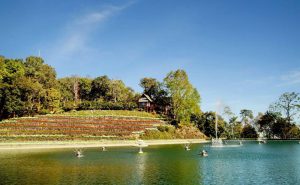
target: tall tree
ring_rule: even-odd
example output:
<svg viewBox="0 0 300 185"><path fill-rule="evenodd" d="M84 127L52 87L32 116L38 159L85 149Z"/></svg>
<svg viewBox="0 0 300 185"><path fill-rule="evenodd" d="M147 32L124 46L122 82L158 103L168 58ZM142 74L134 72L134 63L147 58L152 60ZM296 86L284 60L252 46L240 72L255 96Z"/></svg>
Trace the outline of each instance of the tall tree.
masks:
<svg viewBox="0 0 300 185"><path fill-rule="evenodd" d="M229 120L228 122L230 127L230 137L236 137L237 135L239 136L241 132L241 130L239 130L239 126L240 122L238 122L238 117L236 116L232 116Z"/></svg>
<svg viewBox="0 0 300 185"><path fill-rule="evenodd" d="M171 98L171 102L173 111L175 118L178 122L186 123L190 123L190 118L192 114L196 114L200 112L200 106L199 108L200 100L200 96L196 88L195 89L189 81L188 76L184 70L175 70L177 71L172 71L165 77L164 82L166 85L168 93Z"/></svg>
<svg viewBox="0 0 300 185"><path fill-rule="evenodd" d="M257 138L258 136L258 135L254 127L250 125L246 125L242 130L241 137L246 138Z"/></svg>
<svg viewBox="0 0 300 185"><path fill-rule="evenodd" d="M71 77L72 81L72 86L74 98L74 104L78 104L77 103L80 99L80 90L79 81L80 77L79 77L75 75Z"/></svg>
<svg viewBox="0 0 300 185"><path fill-rule="evenodd" d="M90 96L91 89L92 79L88 78L80 78L79 81L79 93L80 99L85 100L89 100Z"/></svg>
<svg viewBox="0 0 300 185"><path fill-rule="evenodd" d="M51 89L47 89L46 93L46 97L45 106L49 111L53 112L58 110L60 105L60 93L57 89L53 88L49 88Z"/></svg>
<svg viewBox="0 0 300 185"><path fill-rule="evenodd" d="M29 84L31 83L31 87L39 87L34 90L35 92L33 95L27 94L30 97L26 97L27 101L32 101L27 103L32 104L37 108L37 113L41 110L45 110L49 109L49 104L53 104L55 102L50 102L51 100L56 101L52 98L46 97L49 95L48 91L52 92L54 88L55 89L58 90L59 88L58 83L56 77L56 72L54 68L46 64L45 64L43 59L39 57L29 56L31 57L27 57L24 63L25 69L25 77L29 79Z"/></svg>
<svg viewBox="0 0 300 185"><path fill-rule="evenodd" d="M223 112L224 115L229 119L234 116L236 115L234 114L229 106L225 106Z"/></svg>
<svg viewBox="0 0 300 185"><path fill-rule="evenodd" d="M293 125L289 124L288 120L281 117L277 118L276 120L273 124L271 129L272 131L272 133L276 138L287 139L289 130L290 130L292 126Z"/></svg>
<svg viewBox="0 0 300 185"><path fill-rule="evenodd" d="M148 95L153 99L155 99L158 94L160 86L159 82L154 78L142 78L140 81L140 86L144 89L144 93Z"/></svg>
<svg viewBox="0 0 300 185"><path fill-rule="evenodd" d="M276 103L270 106L271 108L271 110L269 111L275 112L279 112L283 114L281 115L284 115L290 125L295 115L299 113L300 107L300 100L299 93L291 92L292 93L287 92L283 94L282 94L279 99Z"/></svg>
<svg viewBox="0 0 300 185"><path fill-rule="evenodd" d="M228 123L229 128L226 129L231 131L227 131L229 132L231 136L229 137L233 137L234 133L233 135L233 129L235 122L236 124L237 118L229 106L225 106L223 110L223 114L226 118L227 116L228 121L229 125Z"/></svg>
<svg viewBox="0 0 300 185"><path fill-rule="evenodd" d="M272 138L273 135L272 130L273 126L278 119L279 119L279 115L272 112L267 112L259 118L257 122L258 126L258 130L266 135L267 138Z"/></svg>
<svg viewBox="0 0 300 185"><path fill-rule="evenodd" d="M91 93L90 93L92 101L93 100L98 99L102 97L102 98L106 97L109 91L110 87L110 79L106 76L101 76L96 78L92 81L91 88Z"/></svg>
<svg viewBox="0 0 300 185"><path fill-rule="evenodd" d="M240 112L240 115L242 119L241 118L241 122L245 125L246 124L250 124L250 122L253 118L253 114L252 110L244 109L243 108Z"/></svg>
<svg viewBox="0 0 300 185"><path fill-rule="evenodd" d="M25 73L24 65L22 61L21 60L5 59L2 58L0 62L1 71L0 96L0 118L14 117L14 116L23 114L24 105L24 101L22 101L22 96L20 88L18 86L17 82L21 82L23 80L21 80Z"/></svg>
<svg viewBox="0 0 300 185"><path fill-rule="evenodd" d="M109 85L109 89L107 95L108 100L114 102L114 103L119 102L125 102L132 98L134 96L133 94L133 90L130 88L126 87L124 83L120 80L111 80Z"/></svg>
<svg viewBox="0 0 300 185"><path fill-rule="evenodd" d="M216 119L216 113L214 112L206 112L194 118L194 121L197 126L201 132L203 132L206 136L211 137L216 137L215 127ZM225 131L225 122L223 118L219 115L218 116L218 136L221 136Z"/></svg>
<svg viewBox="0 0 300 185"><path fill-rule="evenodd" d="M42 109L41 98L45 96L45 94L44 96L45 91L42 85L38 82L24 76L17 83L16 81L17 88L18 86L21 91L22 96L21 100L25 102L24 109L24 113L28 115L33 115L37 113Z"/></svg>
<svg viewBox="0 0 300 185"><path fill-rule="evenodd" d="M2 81L4 77L6 74L5 59L3 56L0 56L0 86L1 88Z"/></svg>
<svg viewBox="0 0 300 185"><path fill-rule="evenodd" d="M64 77L66 78L62 78L58 80L59 84L59 88L61 96L61 99L63 103L70 101L73 101L74 100L73 87L73 79L70 77Z"/></svg>
<svg viewBox="0 0 300 185"><path fill-rule="evenodd" d="M45 64L43 59L39 57L35 57L32 56L28 57L27 57L25 63L24 61L25 69L25 75L30 78L34 81L36 81L43 85L43 88L47 89L52 88L57 88L56 72L55 72L54 68L46 64Z"/></svg>

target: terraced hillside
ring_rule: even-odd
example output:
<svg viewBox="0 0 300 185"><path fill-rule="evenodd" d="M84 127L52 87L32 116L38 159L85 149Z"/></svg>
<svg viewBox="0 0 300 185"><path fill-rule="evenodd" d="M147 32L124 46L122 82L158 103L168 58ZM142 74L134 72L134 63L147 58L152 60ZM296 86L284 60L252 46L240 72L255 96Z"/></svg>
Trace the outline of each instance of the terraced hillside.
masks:
<svg viewBox="0 0 300 185"><path fill-rule="evenodd" d="M37 140L35 141L56 140L96 140L104 138L109 138L124 139L133 138L147 129L155 129L157 126L165 123L155 115L146 112L130 111L80 111L76 112L72 112L61 114L32 117L26 117L7 120L0 122L0 141L30 141Z"/></svg>

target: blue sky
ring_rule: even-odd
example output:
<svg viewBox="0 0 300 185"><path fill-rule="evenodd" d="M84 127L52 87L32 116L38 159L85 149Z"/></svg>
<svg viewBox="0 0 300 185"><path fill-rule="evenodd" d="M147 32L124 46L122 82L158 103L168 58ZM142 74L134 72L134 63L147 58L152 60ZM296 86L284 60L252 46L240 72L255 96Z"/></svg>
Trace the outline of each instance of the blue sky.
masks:
<svg viewBox="0 0 300 185"><path fill-rule="evenodd" d="M186 70L194 86L199 90L201 97L201 107L203 111L215 110L217 101L230 106L237 114L242 108L252 109L255 113L266 111L270 103L274 102L282 93L294 91L300 92L300 1L296 0L217 0L213 1L191 0L186 1L166 0L136 0L130 1L88 0L84 1L68 0L36 0L20 1L0 0L0 54L8 58L24 58L31 55L39 55L39 50L46 63L54 66L59 77L75 75L94 77L106 75L114 79L121 79L129 86L140 92L139 81L142 77L152 77L162 80L169 71L181 68Z"/></svg>

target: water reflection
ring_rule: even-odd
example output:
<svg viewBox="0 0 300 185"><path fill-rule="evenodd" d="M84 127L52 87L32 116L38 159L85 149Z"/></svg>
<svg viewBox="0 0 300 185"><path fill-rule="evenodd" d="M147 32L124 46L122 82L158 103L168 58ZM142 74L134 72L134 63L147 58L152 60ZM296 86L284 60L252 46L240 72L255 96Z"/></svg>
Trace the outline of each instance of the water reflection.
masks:
<svg viewBox="0 0 300 185"><path fill-rule="evenodd" d="M144 177L146 166L146 162L148 154L147 153L143 153L141 154L137 154L136 157L136 165L137 169L136 167L137 180L138 184L143 184L144 182Z"/></svg>
<svg viewBox="0 0 300 185"><path fill-rule="evenodd" d="M186 151L180 146L161 146L149 147L145 149L143 154L138 154L136 148L112 148L107 152L102 152L98 149L88 149L84 151L85 158L75 158L72 150L57 150L10 152L0 152L0 184L91 184L170 184L174 185L179 184L263 184L298 184L300 181L300 145L291 143L275 143L269 142L265 145L259 145L256 143L245 143L243 147L235 148L224 148L220 149L206 148L209 153L209 157L204 158L197 154L202 150L202 145L192 146L191 151Z"/></svg>
<svg viewBox="0 0 300 185"><path fill-rule="evenodd" d="M300 167L300 162L299 157L300 147L291 142L286 142L284 143L275 141L273 142L269 142L265 145L259 145L254 142L247 142L244 147L236 148L209 148L209 157L204 159L200 162L203 168L203 175L205 184L240 184L289 184L298 184L300 179L300 175L299 171Z"/></svg>

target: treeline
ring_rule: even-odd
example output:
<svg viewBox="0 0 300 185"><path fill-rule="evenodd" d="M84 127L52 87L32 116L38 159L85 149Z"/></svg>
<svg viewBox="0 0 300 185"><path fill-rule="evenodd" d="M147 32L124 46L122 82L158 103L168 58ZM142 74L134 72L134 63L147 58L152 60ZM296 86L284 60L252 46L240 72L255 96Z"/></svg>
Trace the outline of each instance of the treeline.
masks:
<svg viewBox="0 0 300 185"><path fill-rule="evenodd" d="M269 110L264 113L258 113L255 117L252 110L246 109L242 109L239 114L240 115L235 115L231 110L229 106L225 106L221 112L217 115L218 119L218 137L237 139L235 138L254 138L283 139L296 139L300 138L300 129L298 124L297 126L297 121L299 121L300 111L300 98L299 93L292 92L290 93L288 92L281 95L278 100L270 105ZM191 120L206 136L211 137L215 137L215 132L216 112L206 112L196 115L192 116Z"/></svg>
<svg viewBox="0 0 300 185"><path fill-rule="evenodd" d="M18 59L10 59L0 56L0 119L3 119L20 116L31 116L37 114L43 114L74 110L132 110L138 108L138 100L141 95L125 85L121 80L117 80L111 79L107 76L101 76L94 78L89 78L74 76L57 79L55 69L44 63L43 59L39 57L29 57L24 60ZM143 93L147 94L153 101L154 105L153 110L159 114L163 114L168 118L170 123L177 126L195 126L208 137L215 137L215 132L216 112L202 112L200 109L200 96L197 90L190 82L187 73L183 70L170 71L161 82L154 78L142 78L139 85L143 88ZM264 137L276 139L300 138L300 130L296 123L297 118L299 118L300 100L298 93L293 92L291 93L284 93L275 103L271 104L269 110L265 113L259 113L255 118L252 111L247 109L241 110L239 115L235 115L227 105L224 110L217 115L218 119L218 136L229 138L251 138Z"/></svg>
<svg viewBox="0 0 300 185"><path fill-rule="evenodd" d="M139 96L130 88L125 86L125 84L120 80L114 80L110 79L106 76L97 77L96 79L84 78L75 76L58 79L56 77L56 73L54 68L44 63L43 59L39 57L29 57L24 60L18 59L7 59L4 57L0 57L0 115L1 119L20 116L50 113L53 112L66 111L75 109L79 110L84 109L133 109L137 107L136 101Z"/></svg>
<svg viewBox="0 0 300 185"><path fill-rule="evenodd" d="M61 94L60 93L55 71L52 67L44 63L42 59L37 57L29 57L24 61L20 59L7 59L3 57L0 57L0 115L1 119L6 118L18 116L28 115L32 115L36 113L41 113L47 110L52 111L59 107Z"/></svg>
<svg viewBox="0 0 300 185"><path fill-rule="evenodd" d="M30 56L24 60L18 59L8 59L2 56L0 58L0 119L22 116L31 116L37 114L58 113L56 112L75 110L130 110L137 109L138 105L138 100L141 95L125 85L121 80L117 80L111 79L107 76L101 76L94 78L89 78L74 76L57 79L55 69L49 65L45 64L43 58ZM200 113L200 96L196 89L190 83L186 72L182 70L171 71L161 83L153 78L145 78L141 79L140 84L146 94L150 96L154 103L154 111L160 113L167 115L175 124L182 123L189 123L191 114Z"/></svg>
<svg viewBox="0 0 300 185"><path fill-rule="evenodd" d="M135 93L132 89L128 87L120 80L114 80L110 79L106 76L101 76L93 79L89 78L85 78L76 76L71 76L73 77L69 77L58 79L59 88L61 95L61 107L64 111L75 110L91 110L95 109L102 110L131 110L137 108L137 99L139 98L139 94Z"/></svg>

